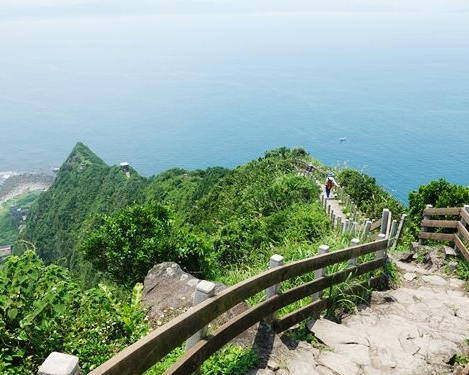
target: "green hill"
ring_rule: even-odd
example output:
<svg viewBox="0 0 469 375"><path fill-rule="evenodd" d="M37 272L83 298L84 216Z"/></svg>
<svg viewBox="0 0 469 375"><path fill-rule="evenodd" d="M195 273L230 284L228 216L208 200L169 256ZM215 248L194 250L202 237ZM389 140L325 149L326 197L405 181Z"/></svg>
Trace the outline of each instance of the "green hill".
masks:
<svg viewBox="0 0 469 375"><path fill-rule="evenodd" d="M37 252L43 260L49 263L53 262L70 267L76 258L76 249L80 234L84 228L96 213L111 213L131 203L144 201L142 195L135 193L140 191L145 187L146 181L134 172L128 180L118 166L109 167L82 143L78 143L61 167L54 183L48 191L42 194L37 204L33 207L25 230L20 237L34 244Z"/></svg>
<svg viewBox="0 0 469 375"><path fill-rule="evenodd" d="M183 230L205 239L213 252L212 257L214 262L229 263L248 258L254 253L259 254L286 241L304 242L308 243L317 239L329 230L329 224L318 203L318 187L310 180L297 176L294 162L298 158L311 159L303 149L288 150L284 148L268 152L262 157L232 170L219 167L193 171L175 168L149 178L140 177L133 168L128 179L118 166L109 166L82 143L78 143L61 167L51 188L43 194L32 209L21 239L33 244L39 256L47 263L57 263L73 270L80 269L83 261L78 251L80 244L102 225L105 216L116 215L130 205L146 205L154 202L165 205L171 210L173 233Z"/></svg>

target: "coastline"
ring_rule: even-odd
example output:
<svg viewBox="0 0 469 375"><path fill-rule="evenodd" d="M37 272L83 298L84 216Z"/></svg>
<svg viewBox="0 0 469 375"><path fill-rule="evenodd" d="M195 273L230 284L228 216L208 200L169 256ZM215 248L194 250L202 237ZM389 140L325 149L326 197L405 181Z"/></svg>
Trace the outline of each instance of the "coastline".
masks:
<svg viewBox="0 0 469 375"><path fill-rule="evenodd" d="M47 191L54 181L54 176L35 174L22 174L13 173L9 174L3 174L0 183L0 208L3 207L4 203L18 196L29 192L38 191Z"/></svg>

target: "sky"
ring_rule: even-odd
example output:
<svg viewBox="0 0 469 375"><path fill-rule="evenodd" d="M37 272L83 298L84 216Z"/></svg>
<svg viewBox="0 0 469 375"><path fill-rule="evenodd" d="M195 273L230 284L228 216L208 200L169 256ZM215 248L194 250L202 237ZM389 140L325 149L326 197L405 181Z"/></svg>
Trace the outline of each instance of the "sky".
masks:
<svg viewBox="0 0 469 375"><path fill-rule="evenodd" d="M223 13L246 12L469 12L469 5L467 0L330 0L326 1L322 0L0 0L0 18L23 17L101 15L127 15L160 13Z"/></svg>

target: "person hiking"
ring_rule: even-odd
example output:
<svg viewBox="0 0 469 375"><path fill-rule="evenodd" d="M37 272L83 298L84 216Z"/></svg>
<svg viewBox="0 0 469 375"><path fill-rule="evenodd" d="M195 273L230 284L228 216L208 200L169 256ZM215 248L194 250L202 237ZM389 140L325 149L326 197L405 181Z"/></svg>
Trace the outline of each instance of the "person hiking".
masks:
<svg viewBox="0 0 469 375"><path fill-rule="evenodd" d="M325 182L325 186L326 198L329 199L331 191L333 187L334 186L339 187L339 186L334 177L336 177L333 175L335 174L329 173L327 177Z"/></svg>

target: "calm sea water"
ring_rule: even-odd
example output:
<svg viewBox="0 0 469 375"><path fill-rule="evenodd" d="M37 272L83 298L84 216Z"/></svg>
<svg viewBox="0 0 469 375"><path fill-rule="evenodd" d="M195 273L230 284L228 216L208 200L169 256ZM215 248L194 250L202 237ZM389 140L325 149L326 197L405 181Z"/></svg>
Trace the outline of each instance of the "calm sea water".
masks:
<svg viewBox="0 0 469 375"><path fill-rule="evenodd" d="M348 13L312 14L271 14L232 15L119 17L32 19L0 19L0 170L44 171L61 164L77 141L83 142L111 165L127 160L143 175L151 175L176 166L192 169L218 165L233 167L262 155L265 150L283 146L301 146L326 165L351 166L377 178L379 183L404 201L411 190L441 176L456 184L469 185L468 163L469 155L469 14L372 14Z"/></svg>

